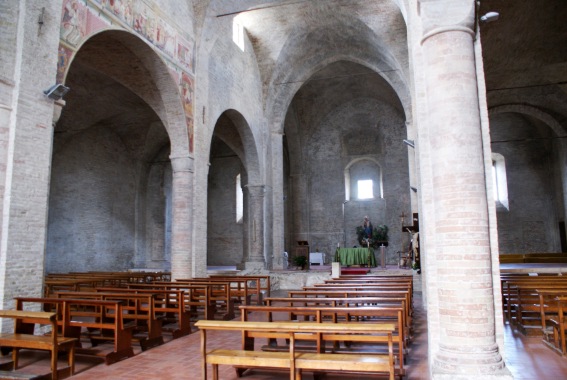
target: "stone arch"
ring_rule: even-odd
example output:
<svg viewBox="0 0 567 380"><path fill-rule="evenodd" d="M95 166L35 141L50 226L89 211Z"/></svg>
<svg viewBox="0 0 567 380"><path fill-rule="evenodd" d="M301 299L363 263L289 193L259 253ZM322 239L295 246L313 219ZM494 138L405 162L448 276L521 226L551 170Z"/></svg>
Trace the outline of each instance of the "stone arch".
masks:
<svg viewBox="0 0 567 380"><path fill-rule="evenodd" d="M107 30L92 36L81 45L67 69L64 82L71 87L61 117L55 126L47 244L47 270L67 270L146 268L171 270L172 243L176 234L175 229L184 224L173 220L173 193L182 194L179 188L173 189L175 173L170 162L175 158L189 158L189 141L187 131L187 119L178 88L167 66L157 53L135 35L120 30ZM65 268L68 258L80 252L86 258L80 262L86 267ZM187 197L183 201L187 205L192 200Z"/></svg>
<svg viewBox="0 0 567 380"><path fill-rule="evenodd" d="M278 59L279 65L275 70L270 81L270 91L267 95L266 106L266 114L271 123L274 132L278 133L282 132L286 112L294 96L304 83L317 72L330 64L340 61L350 61L371 69L385 80L393 88L401 102L407 120L411 120L411 97L407 76L402 67L387 45L371 30L359 20L350 17L348 21L359 28L356 37L350 38L355 43L345 43L346 49L339 49L326 45L317 51L305 51L301 48L302 42L306 37L299 37L307 31L300 29L295 31L294 36L290 36L282 51L295 52L299 50L300 54L293 56L282 54ZM328 25L309 32L310 38L315 38L320 35L325 36L333 33L332 25ZM289 65L282 64L287 60L301 63L290 69ZM340 41L349 38L349 34L335 37ZM324 42L330 38L323 38Z"/></svg>
<svg viewBox="0 0 567 380"><path fill-rule="evenodd" d="M251 129L244 116L239 112L233 109L228 109L219 116L215 125L214 134L223 140L239 157L246 169L248 176L249 183L257 184L261 184L261 174L258 148ZM223 119L229 120L236 129L229 129L227 124L223 123Z"/></svg>
<svg viewBox="0 0 567 380"><path fill-rule="evenodd" d="M71 59L64 76L66 82L68 73L75 59L80 55L93 67L129 89L145 101L159 117L168 132L171 143L171 154L174 158L187 156L190 152L188 129L188 120L185 114L179 89L173 78L165 61L151 47L135 34L120 30L105 30L94 34L84 40ZM133 58L129 63L127 72L122 59L126 50Z"/></svg>
<svg viewBox="0 0 567 380"><path fill-rule="evenodd" d="M563 126L551 115L547 113L536 107L522 104L507 104L489 108L489 116L496 114L505 113L516 113L525 114L531 116L540 120L550 127L551 130L558 136L564 136L565 130Z"/></svg>
<svg viewBox="0 0 567 380"><path fill-rule="evenodd" d="M524 104L507 104L489 108L492 159L498 184L489 184L499 190L505 187L508 196L501 205L499 197L495 194L499 239L498 239L500 254L554 251L560 249L561 227L557 225L567 216L567 195L565 191L567 180L567 146L565 129L553 115L540 108ZM497 174L505 175L501 180ZM524 232L529 231L530 235Z"/></svg>
<svg viewBox="0 0 567 380"><path fill-rule="evenodd" d="M230 109L223 112L216 121L210 144L209 167L207 182L207 264L211 266L223 266L240 267L246 263L252 256L251 252L254 248L257 240L250 237L250 233L257 237L259 225L263 219L263 206L257 202L258 196L263 199L262 191L264 187L260 177L258 153L250 127L242 114L234 109Z"/></svg>

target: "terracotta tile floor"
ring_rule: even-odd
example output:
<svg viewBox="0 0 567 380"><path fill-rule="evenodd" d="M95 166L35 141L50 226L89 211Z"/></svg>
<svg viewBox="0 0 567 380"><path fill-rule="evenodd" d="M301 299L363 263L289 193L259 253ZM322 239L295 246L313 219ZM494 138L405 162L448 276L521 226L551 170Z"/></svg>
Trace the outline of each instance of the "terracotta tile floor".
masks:
<svg viewBox="0 0 567 380"><path fill-rule="evenodd" d="M142 353L136 348L136 356L109 366L104 364L98 359L82 355L76 355L76 373L73 380L112 379L131 380L148 379L201 379L200 346L200 337L197 332L188 336L175 340ZM540 337L524 337L506 325L505 338L507 365L516 380L554 380L567 379L567 357L561 357L543 344ZM426 313L421 305L421 294L416 292L415 299L414 339L410 347L407 366L407 380L428 380ZM44 373L49 367L48 356L41 353L32 355L28 352L23 355L21 372L30 373ZM240 334L230 332L211 332L209 346L240 347ZM289 379L289 373L283 372L252 370L246 373L242 379L255 380L279 380ZM234 368L228 366L220 366L219 374L221 380L237 380ZM369 379L373 377L348 375L328 375L325 379L332 380L340 379L344 380ZM65 359L60 359L60 368L65 367ZM306 373L305 380L313 379L312 375ZM2 361L6 361L8 357L1 357Z"/></svg>

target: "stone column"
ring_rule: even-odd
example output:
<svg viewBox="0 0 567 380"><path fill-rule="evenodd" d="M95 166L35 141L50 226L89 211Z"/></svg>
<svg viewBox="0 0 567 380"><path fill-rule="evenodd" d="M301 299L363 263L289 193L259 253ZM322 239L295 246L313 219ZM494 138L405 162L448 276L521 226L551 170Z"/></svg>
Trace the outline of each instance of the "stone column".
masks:
<svg viewBox="0 0 567 380"><path fill-rule="evenodd" d="M309 202L308 179L306 175L302 173L291 174L291 185L292 189L291 193L292 197L292 240L290 245L292 249L296 246L298 240L309 240ZM291 255L294 253L290 252L288 253Z"/></svg>
<svg viewBox="0 0 567 380"><path fill-rule="evenodd" d="M263 185L246 185L248 197L248 245L249 251L247 256L247 260L245 264L245 269L264 269L264 209L265 189Z"/></svg>
<svg viewBox="0 0 567 380"><path fill-rule="evenodd" d="M503 361L495 337L495 317L487 200L474 48L475 0L421 0L420 7L423 32L422 45L428 114L429 138L424 143L429 144L434 216L433 236L428 237L435 245L433 256L428 257L428 278L435 278L434 286L427 289L435 304L429 303L429 310L436 307L435 323L429 334L438 334L430 348L433 379L463 379L512 378Z"/></svg>
<svg viewBox="0 0 567 380"><path fill-rule="evenodd" d="M272 224L272 250L273 260L272 265L273 269L284 269L283 258L283 253L285 250L285 225L286 221L285 217L284 198L284 185L283 162L283 133L279 133L273 132L271 136L272 162Z"/></svg>
<svg viewBox="0 0 567 380"><path fill-rule="evenodd" d="M173 279L182 278L192 278L195 271L194 266L204 264L193 258L192 242L193 190L193 183L194 163L193 158L187 156L183 157L170 157L172 168L172 225L171 248L171 267ZM206 257L201 259L206 267Z"/></svg>

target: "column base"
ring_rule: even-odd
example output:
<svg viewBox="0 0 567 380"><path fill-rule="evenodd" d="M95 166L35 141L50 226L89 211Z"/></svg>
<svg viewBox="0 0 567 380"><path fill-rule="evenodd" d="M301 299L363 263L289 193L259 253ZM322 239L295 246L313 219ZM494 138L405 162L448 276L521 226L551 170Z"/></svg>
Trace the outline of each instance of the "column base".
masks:
<svg viewBox="0 0 567 380"><path fill-rule="evenodd" d="M265 265L263 262L255 261L248 261L244 263L244 269L247 271L262 271L265 269Z"/></svg>
<svg viewBox="0 0 567 380"><path fill-rule="evenodd" d="M484 380L512 380L513 376L507 368L501 356L498 351L498 347L495 343L494 345L481 347L451 347L440 345L440 350L433 362L432 380L476 380L481 378Z"/></svg>
<svg viewBox="0 0 567 380"><path fill-rule="evenodd" d="M478 379L487 380L513 380L514 378L510 371L506 368L505 368L495 373L489 374L484 374L481 376L473 374L464 374L438 373L434 371L431 378L433 380L480 380Z"/></svg>

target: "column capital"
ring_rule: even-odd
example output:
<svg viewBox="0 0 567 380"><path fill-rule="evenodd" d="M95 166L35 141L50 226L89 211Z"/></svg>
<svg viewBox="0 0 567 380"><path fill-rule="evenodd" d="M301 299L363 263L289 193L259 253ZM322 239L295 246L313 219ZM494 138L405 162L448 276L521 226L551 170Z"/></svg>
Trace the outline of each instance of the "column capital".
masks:
<svg viewBox="0 0 567 380"><path fill-rule="evenodd" d="M188 156L170 156L171 163L173 172L175 173L180 172L194 172L194 160L192 157Z"/></svg>
<svg viewBox="0 0 567 380"><path fill-rule="evenodd" d="M467 33L474 37L475 33L475 24L476 4L475 0L419 0L419 11L422 23L422 38L421 43L423 44L425 40L437 34L454 31L458 31Z"/></svg>
<svg viewBox="0 0 567 380"><path fill-rule="evenodd" d="M266 186L264 185L259 185L249 184L244 186L248 191L250 196L255 197L264 197L266 190Z"/></svg>
<svg viewBox="0 0 567 380"><path fill-rule="evenodd" d="M66 104L66 102L62 99L60 99L55 101L54 102L53 117L52 122L52 126L55 127L60 118L62 111Z"/></svg>

